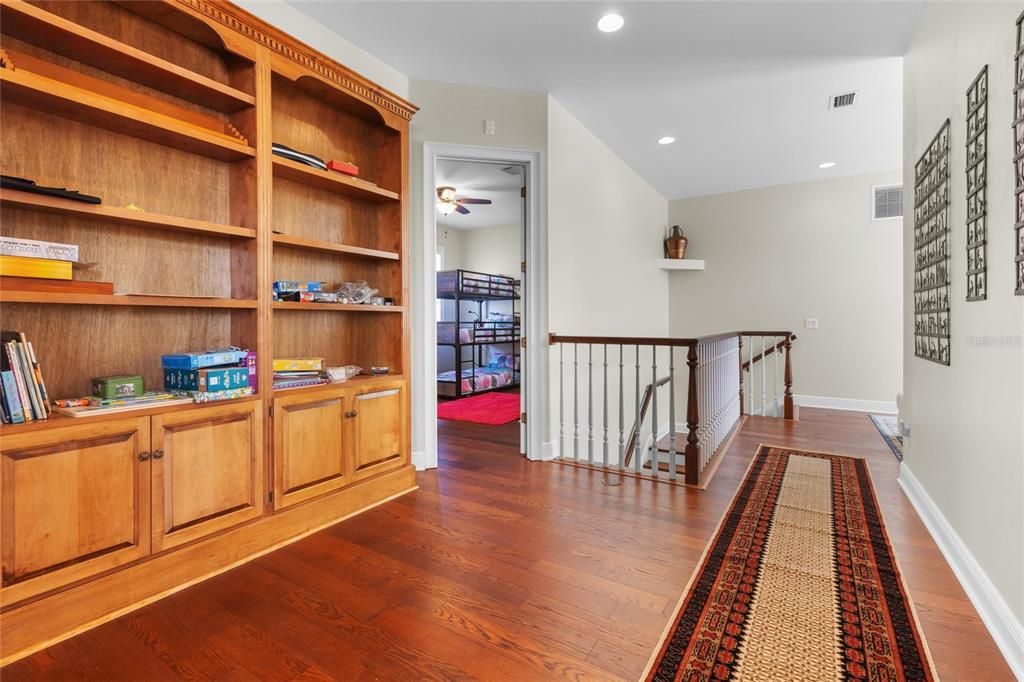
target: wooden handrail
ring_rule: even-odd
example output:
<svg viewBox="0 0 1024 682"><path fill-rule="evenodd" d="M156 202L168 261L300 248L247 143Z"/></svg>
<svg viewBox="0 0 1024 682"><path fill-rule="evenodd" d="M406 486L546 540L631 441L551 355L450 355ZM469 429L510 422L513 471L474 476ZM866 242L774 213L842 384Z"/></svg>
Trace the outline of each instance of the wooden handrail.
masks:
<svg viewBox="0 0 1024 682"><path fill-rule="evenodd" d="M637 447L641 424L646 416L652 397L655 385L648 383L643 394L640 411L639 422L634 424L626 447L623 466L627 468ZM663 377L657 381L656 387L660 387L666 384L670 381L670 377Z"/></svg>
<svg viewBox="0 0 1024 682"><path fill-rule="evenodd" d="M778 351L780 351L787 345L787 341L796 340L797 336L794 334L778 342L767 350L748 360L742 363L742 369L747 370L754 363L758 362L770 355Z"/></svg>
<svg viewBox="0 0 1024 682"><path fill-rule="evenodd" d="M549 333L549 344L566 343L604 345L678 347L691 347L706 342L737 336L754 336L795 337L792 331L731 331L721 333L690 338L650 337L631 337L560 335L556 333Z"/></svg>

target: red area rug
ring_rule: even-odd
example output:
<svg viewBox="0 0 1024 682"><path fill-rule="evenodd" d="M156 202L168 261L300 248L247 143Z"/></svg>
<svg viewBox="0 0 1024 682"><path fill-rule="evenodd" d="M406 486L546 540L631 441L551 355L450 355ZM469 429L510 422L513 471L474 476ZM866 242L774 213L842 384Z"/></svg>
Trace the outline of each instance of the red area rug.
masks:
<svg viewBox="0 0 1024 682"><path fill-rule="evenodd" d="M760 682L835 681L931 682L936 677L882 519L865 460L829 454L762 445L689 586L652 661L646 679L650 682L753 680Z"/></svg>
<svg viewBox="0 0 1024 682"><path fill-rule="evenodd" d="M520 397L518 393L492 392L438 404L438 418L447 420L460 421L489 425L500 425L519 420L520 414Z"/></svg>

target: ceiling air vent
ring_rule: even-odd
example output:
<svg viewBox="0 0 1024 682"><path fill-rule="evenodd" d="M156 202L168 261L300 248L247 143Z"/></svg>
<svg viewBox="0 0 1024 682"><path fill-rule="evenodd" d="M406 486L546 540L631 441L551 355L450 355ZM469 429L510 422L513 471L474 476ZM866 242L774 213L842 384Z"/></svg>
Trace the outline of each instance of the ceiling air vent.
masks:
<svg viewBox="0 0 1024 682"><path fill-rule="evenodd" d="M854 105L857 96L857 92L851 92L849 93L834 95L830 98L830 109L836 109L850 107Z"/></svg>
<svg viewBox="0 0 1024 682"><path fill-rule="evenodd" d="M903 188L900 184L894 186L881 186L873 188L873 199L872 220L883 220L903 217Z"/></svg>

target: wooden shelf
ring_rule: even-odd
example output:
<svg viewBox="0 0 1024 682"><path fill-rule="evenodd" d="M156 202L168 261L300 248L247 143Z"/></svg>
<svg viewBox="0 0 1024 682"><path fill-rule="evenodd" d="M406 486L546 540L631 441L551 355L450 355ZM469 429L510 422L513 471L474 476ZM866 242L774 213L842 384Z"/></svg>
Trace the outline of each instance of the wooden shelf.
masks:
<svg viewBox="0 0 1024 682"><path fill-rule="evenodd" d="M663 270L705 270L705 261L696 259L659 259L659 268Z"/></svg>
<svg viewBox="0 0 1024 682"><path fill-rule="evenodd" d="M235 161L254 157L256 150L246 145L233 143L202 128L140 107L128 104L44 77L29 72L0 69L0 87L5 101L156 143L224 161ZM117 149L110 149L109 154L116 155Z"/></svg>
<svg viewBox="0 0 1024 682"><path fill-rule="evenodd" d="M232 112L255 105L255 98L247 93L188 70L20 0L0 0L0 14L5 32L49 50L81 61L86 64L206 107L226 113Z"/></svg>
<svg viewBox="0 0 1024 682"><path fill-rule="evenodd" d="M257 233L253 229L157 214L98 204L90 204L72 200L9 189L0 189L0 205L31 209L56 214L85 217L114 224L233 238L254 239Z"/></svg>
<svg viewBox="0 0 1024 682"><path fill-rule="evenodd" d="M283 234L273 234L273 240L274 244L286 247L322 252L343 254L371 259L398 261L400 257L399 253L353 246Z"/></svg>
<svg viewBox="0 0 1024 682"><path fill-rule="evenodd" d="M345 312L378 313L397 313L404 312L404 307L395 305L391 306L355 304L287 302L278 301L273 303L273 308L279 310L298 310L310 312L322 311Z"/></svg>
<svg viewBox="0 0 1024 682"><path fill-rule="evenodd" d="M273 159L273 167L274 177L288 180L364 201L375 203L398 202L401 195L361 179L348 176L336 172L322 170L275 155Z"/></svg>
<svg viewBox="0 0 1024 682"><path fill-rule="evenodd" d="M237 309L254 309L258 306L256 300L221 298L137 295L69 294L62 294L0 290L0 302L11 303L59 304L82 305L123 306L202 308Z"/></svg>
<svg viewBox="0 0 1024 682"><path fill-rule="evenodd" d="M105 415L99 414L82 417L71 417L54 411L46 420L35 420L29 423L0 425L0 431L5 437L17 434L91 423L112 418L130 418L197 410L209 409L218 406L250 402L259 400L263 397L259 395L224 401L217 401L206 403L180 403L172 405L162 405L156 404L135 410L121 411Z"/></svg>

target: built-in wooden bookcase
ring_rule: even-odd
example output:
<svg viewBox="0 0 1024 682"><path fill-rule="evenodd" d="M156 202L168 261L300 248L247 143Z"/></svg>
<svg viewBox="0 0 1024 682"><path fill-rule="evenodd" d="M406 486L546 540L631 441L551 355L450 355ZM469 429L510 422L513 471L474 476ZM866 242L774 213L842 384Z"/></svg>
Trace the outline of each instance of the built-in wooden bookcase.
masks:
<svg viewBox="0 0 1024 682"><path fill-rule="evenodd" d="M84 396L93 376L142 373L149 388L162 387L161 354L238 345L258 351L260 395L240 402L164 407L114 417L64 418L0 428L1 547L4 564L2 661L135 601L212 572L316 526L412 486L408 436L408 241L406 221L408 122L416 108L231 4L193 0L125 2L32 2L0 0L0 172L101 197L99 205L0 189L0 231L5 235L77 244L87 268L75 270L75 279L114 282L114 296L0 291L2 328L23 331L32 339L52 397ZM110 504L127 504L139 514L109 529L109 545L84 546L70 539L50 556L31 554L31 522L18 515L42 510L28 481L45 470L66 481L83 461L108 461L105 468L123 487L110 493ZM361 377L343 385L272 391L272 357L322 355L329 365L389 366L389 377ZM396 305L382 306L274 302L270 285L277 279L336 282L365 280ZM358 178L319 170L271 154L272 142L360 167ZM293 460L317 445L300 433L285 433L288 423L321 427L341 440L326 444L320 461ZM111 590L108 584L89 597L91 579L138 581L137 574L153 581L152 589ZM339 470L330 485L301 483L325 466ZM50 467L17 477L37 464L40 451L55 459ZM196 476L206 479L192 498L180 489ZM103 518L74 518L80 527L116 517L94 509ZM69 616L42 618L45 604ZM162 560L176 567L154 579ZM275 490L289 495L288 505L271 498Z"/></svg>

